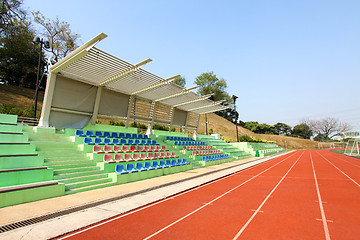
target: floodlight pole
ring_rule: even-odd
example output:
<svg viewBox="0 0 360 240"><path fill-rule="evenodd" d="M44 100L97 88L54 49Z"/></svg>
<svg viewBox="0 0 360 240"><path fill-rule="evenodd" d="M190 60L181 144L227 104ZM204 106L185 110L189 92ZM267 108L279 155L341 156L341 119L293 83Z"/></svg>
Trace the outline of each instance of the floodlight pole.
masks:
<svg viewBox="0 0 360 240"><path fill-rule="evenodd" d="M238 129L237 123L238 121L238 115L236 109L236 103L235 105L236 100L238 97L234 95L232 96L234 104L235 116L235 122L236 130L237 142L239 142Z"/></svg>
<svg viewBox="0 0 360 240"><path fill-rule="evenodd" d="M38 38L40 37L35 36L33 42L35 44L40 44L40 50L38 64L37 78L36 83L35 99L34 104L34 112L33 116L35 123L36 121L37 103L38 97L39 83L41 63L41 59L43 44L45 48L50 48L49 41L43 41L45 40Z"/></svg>
<svg viewBox="0 0 360 240"><path fill-rule="evenodd" d="M206 131L206 135L208 135L207 124L208 123L207 118L207 114L205 114L205 121Z"/></svg>

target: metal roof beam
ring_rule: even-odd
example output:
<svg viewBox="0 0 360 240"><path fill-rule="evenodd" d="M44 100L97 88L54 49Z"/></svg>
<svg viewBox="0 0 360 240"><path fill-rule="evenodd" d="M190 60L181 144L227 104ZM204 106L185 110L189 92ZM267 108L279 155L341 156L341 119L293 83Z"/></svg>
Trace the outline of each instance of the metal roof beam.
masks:
<svg viewBox="0 0 360 240"><path fill-rule="evenodd" d="M110 77L99 84L99 86L102 86L107 85L111 83L119 80L132 74L138 70L139 68L152 61L153 60L149 58L136 64L132 67L129 68L116 74L115 75Z"/></svg>
<svg viewBox="0 0 360 240"><path fill-rule="evenodd" d="M213 102L208 105L203 106L191 109L185 110L188 111L192 111L204 108L212 107L217 105L221 103L227 101L225 100L220 100L222 101Z"/></svg>
<svg viewBox="0 0 360 240"><path fill-rule="evenodd" d="M161 101L166 100L172 98L173 98L187 94L191 91L201 86L195 86L187 89L183 89L183 91L179 93L175 94L169 96L154 100L155 101Z"/></svg>
<svg viewBox="0 0 360 240"><path fill-rule="evenodd" d="M52 66L50 69L53 73L57 73L64 69L76 61L88 54L89 50L102 40L107 37L107 35L103 33L101 33L96 36L87 42L83 45L79 47L62 59Z"/></svg>
<svg viewBox="0 0 360 240"><path fill-rule="evenodd" d="M186 102L185 102L178 104L177 104L172 107L176 107L185 105L201 101L205 100L214 95L214 93L206 95L205 95L197 99Z"/></svg>
<svg viewBox="0 0 360 240"><path fill-rule="evenodd" d="M158 88L164 85L168 84L172 82L181 75L176 75L174 76L173 76L169 78L168 78L163 81L158 82L147 87L139 90L132 93L130 94L132 95L136 95L144 92L149 91L153 89Z"/></svg>
<svg viewBox="0 0 360 240"><path fill-rule="evenodd" d="M205 114L215 112L224 110L232 107L233 106L229 106L216 110L209 111L198 113L199 114Z"/></svg>

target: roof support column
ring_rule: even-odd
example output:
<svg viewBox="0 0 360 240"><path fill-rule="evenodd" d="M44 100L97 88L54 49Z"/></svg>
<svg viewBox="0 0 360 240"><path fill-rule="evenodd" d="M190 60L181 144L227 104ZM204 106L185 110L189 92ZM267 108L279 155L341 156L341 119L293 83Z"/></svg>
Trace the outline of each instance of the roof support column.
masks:
<svg viewBox="0 0 360 240"><path fill-rule="evenodd" d="M56 73L52 73L52 71L51 70L47 78L46 91L45 90L44 102L42 106L42 110L41 115L38 126L41 127L49 127L49 119L52 102L53 98L56 80Z"/></svg>
<svg viewBox="0 0 360 240"><path fill-rule="evenodd" d="M146 135L151 136L149 135L153 135L153 129L152 131L154 120L154 116L155 106L156 102L154 101L152 101L151 106L150 117L151 121L148 125L147 132L146 130Z"/></svg>
<svg viewBox="0 0 360 240"><path fill-rule="evenodd" d="M186 134L187 127L188 119L188 112L186 112L186 116L184 128L184 133Z"/></svg>
<svg viewBox="0 0 360 240"><path fill-rule="evenodd" d="M93 113L92 118L92 125L95 125L96 123L96 121L98 114L100 102L102 91L102 86L98 86L97 91L97 93L95 101Z"/></svg>
<svg viewBox="0 0 360 240"><path fill-rule="evenodd" d="M196 128L194 132L193 138L196 140L197 138L198 130L200 119L200 114L198 114L197 119Z"/></svg>
<svg viewBox="0 0 360 240"><path fill-rule="evenodd" d="M175 109L173 106L170 111L170 119L169 132L170 134L173 125L174 113Z"/></svg>
<svg viewBox="0 0 360 240"><path fill-rule="evenodd" d="M130 118L132 107L135 97L134 95L131 95L129 99L128 109L126 121L125 126L127 129L129 126Z"/></svg>

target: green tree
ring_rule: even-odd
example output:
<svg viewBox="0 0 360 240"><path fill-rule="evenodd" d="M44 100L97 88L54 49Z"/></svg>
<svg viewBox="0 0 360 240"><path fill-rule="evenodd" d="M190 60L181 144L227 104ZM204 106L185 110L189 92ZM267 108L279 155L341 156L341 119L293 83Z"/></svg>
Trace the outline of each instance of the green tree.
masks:
<svg viewBox="0 0 360 240"><path fill-rule="evenodd" d="M210 99L214 101L225 100L225 104L229 104L233 103L231 98L226 91L227 85L226 80L222 78L220 79L212 72L205 72L198 76L195 80L195 84L200 86L198 90L198 94L203 95L214 94Z"/></svg>
<svg viewBox="0 0 360 240"><path fill-rule="evenodd" d="M273 127L273 133L277 135L283 135L290 136L291 134L291 130L292 130L291 126L288 125L284 123L276 123Z"/></svg>
<svg viewBox="0 0 360 240"><path fill-rule="evenodd" d="M42 32L43 37L47 39L50 43L50 49L46 51L48 51L51 53L55 63L77 48L77 42L80 36L79 34L72 32L70 28L70 24L64 21L60 21L58 17L54 20L45 17L38 11L33 13L34 21L43 27L43 34Z"/></svg>
<svg viewBox="0 0 360 240"><path fill-rule="evenodd" d="M245 128L253 132L256 132L257 131L260 124L258 122L252 121L248 121L250 122L245 122L244 127Z"/></svg>
<svg viewBox="0 0 360 240"><path fill-rule="evenodd" d="M0 4L0 38L6 36L10 31L11 33L11 29L14 25L18 25L20 22L24 22L26 20L26 16L27 14L25 10L21 6L23 2L22 0L2 0Z"/></svg>
<svg viewBox="0 0 360 240"><path fill-rule="evenodd" d="M313 132L310 127L306 124L302 123L302 124L297 125L293 127L292 133L291 135L295 137L300 137L306 139L310 139L311 136L313 136Z"/></svg>
<svg viewBox="0 0 360 240"><path fill-rule="evenodd" d="M180 76L177 78L176 78L173 82L178 85L184 87L185 87L186 83L186 79L184 77Z"/></svg>
<svg viewBox="0 0 360 240"><path fill-rule="evenodd" d="M256 131L255 132L255 133L264 134L273 134L272 127L274 127L270 125L265 123L261 123L263 124L259 124Z"/></svg>

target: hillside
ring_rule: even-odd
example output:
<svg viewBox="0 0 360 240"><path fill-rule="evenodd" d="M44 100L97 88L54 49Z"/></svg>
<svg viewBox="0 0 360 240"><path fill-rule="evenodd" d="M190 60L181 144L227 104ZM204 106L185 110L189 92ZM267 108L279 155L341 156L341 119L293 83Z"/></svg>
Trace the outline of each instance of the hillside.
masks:
<svg viewBox="0 0 360 240"><path fill-rule="evenodd" d="M33 105L34 101L34 90L12 86L4 85L0 85L0 104L4 103L13 105L20 108L29 108ZM275 141L279 146L284 147L286 141L288 149L312 149L317 148L318 142L290 137L274 135L260 134L256 134L244 128L238 126L239 135L244 135L255 136L267 140ZM236 136L235 125L229 121L215 114L211 113L212 114L207 114L208 128L208 132L211 128L214 133L218 133L225 137L230 138L234 141L236 141ZM206 116L202 115L200 120L199 127L199 134L205 134L205 117ZM41 106L42 101L44 93L40 91L38 101L38 115L40 114Z"/></svg>

